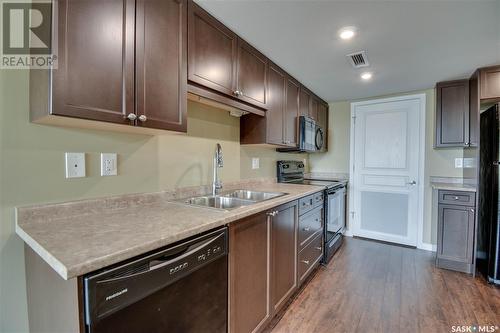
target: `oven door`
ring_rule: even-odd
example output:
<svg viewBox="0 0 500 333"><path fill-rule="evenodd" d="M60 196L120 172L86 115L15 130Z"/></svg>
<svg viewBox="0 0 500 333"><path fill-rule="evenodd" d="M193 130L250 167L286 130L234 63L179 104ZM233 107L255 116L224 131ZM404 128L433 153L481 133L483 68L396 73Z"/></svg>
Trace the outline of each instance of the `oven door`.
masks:
<svg viewBox="0 0 500 333"><path fill-rule="evenodd" d="M345 192L346 194L345 187L333 190L327 193L326 216L326 243L330 242L336 235L342 233L345 227Z"/></svg>

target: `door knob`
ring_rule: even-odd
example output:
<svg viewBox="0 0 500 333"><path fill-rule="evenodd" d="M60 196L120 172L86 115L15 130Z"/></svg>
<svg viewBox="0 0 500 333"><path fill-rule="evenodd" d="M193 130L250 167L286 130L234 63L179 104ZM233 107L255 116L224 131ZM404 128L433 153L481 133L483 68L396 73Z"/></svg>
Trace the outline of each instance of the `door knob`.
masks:
<svg viewBox="0 0 500 333"><path fill-rule="evenodd" d="M132 113L129 113L127 116L128 119L132 121L136 120L137 118L136 114Z"/></svg>
<svg viewBox="0 0 500 333"><path fill-rule="evenodd" d="M145 122L147 119L148 118L144 115L140 115L138 118L141 122Z"/></svg>

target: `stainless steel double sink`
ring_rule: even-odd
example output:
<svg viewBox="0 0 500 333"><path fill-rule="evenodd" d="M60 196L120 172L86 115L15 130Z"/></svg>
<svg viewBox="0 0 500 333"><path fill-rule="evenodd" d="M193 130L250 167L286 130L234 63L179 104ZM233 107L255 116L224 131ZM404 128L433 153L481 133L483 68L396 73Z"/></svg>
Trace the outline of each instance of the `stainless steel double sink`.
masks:
<svg viewBox="0 0 500 333"><path fill-rule="evenodd" d="M282 192L264 192L240 189L229 191L214 196L210 195L206 196L200 196L177 200L178 202L182 202L190 205L207 207L225 210L229 210L254 204L260 202L283 196L287 194Z"/></svg>

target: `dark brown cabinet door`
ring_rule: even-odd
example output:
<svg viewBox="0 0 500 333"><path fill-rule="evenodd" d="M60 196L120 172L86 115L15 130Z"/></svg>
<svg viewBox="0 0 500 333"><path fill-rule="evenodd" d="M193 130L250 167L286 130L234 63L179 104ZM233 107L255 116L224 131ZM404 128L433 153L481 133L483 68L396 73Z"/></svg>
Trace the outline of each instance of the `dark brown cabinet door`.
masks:
<svg viewBox="0 0 500 333"><path fill-rule="evenodd" d="M436 138L435 147L460 147L469 146L469 80L457 80L459 81L442 82L437 84L436 88L437 92L436 102Z"/></svg>
<svg viewBox="0 0 500 333"><path fill-rule="evenodd" d="M314 96L312 96L311 101L309 112L309 117L310 117L316 121L318 121L318 109L319 103L318 99Z"/></svg>
<svg viewBox="0 0 500 333"><path fill-rule="evenodd" d="M480 99L493 99L497 100L500 99L500 66L491 67L485 68L480 69Z"/></svg>
<svg viewBox="0 0 500 333"><path fill-rule="evenodd" d="M438 210L438 230L437 253L437 265L441 267L470 273L472 265L474 225L474 211L473 207L454 205L450 205L440 204Z"/></svg>
<svg viewBox="0 0 500 333"><path fill-rule="evenodd" d="M269 271L270 263L270 221L266 213L260 213L241 220L230 225L229 247L230 287L229 315L230 319L229 327L231 332L251 332L263 326L270 317L270 310L268 302L270 291L269 281L270 277Z"/></svg>
<svg viewBox="0 0 500 333"><path fill-rule="evenodd" d="M286 80L286 101L284 119L284 140L286 145L293 147L297 146L298 142L297 135L298 137L298 127L299 105L299 97L300 85L297 81L292 78L288 76Z"/></svg>
<svg viewBox="0 0 500 333"><path fill-rule="evenodd" d="M285 303L289 296L293 293L297 286L297 260L296 256L297 250L297 225L298 203L295 201L278 207L275 211L278 212L271 219L271 257L272 267L271 271L272 281L271 289L273 310L277 312Z"/></svg>
<svg viewBox="0 0 500 333"><path fill-rule="evenodd" d="M137 124L146 127L179 131L186 131L187 75L186 55L187 51L187 0L137 0L136 29L136 98L138 119Z"/></svg>
<svg viewBox="0 0 500 333"><path fill-rule="evenodd" d="M300 89L299 98L299 115L302 116L309 116L310 112L311 102L312 97L310 92L303 86L301 85Z"/></svg>
<svg viewBox="0 0 500 333"><path fill-rule="evenodd" d="M266 79L268 63L267 58L255 49L252 46L241 39L238 39L238 44L237 89L239 99L262 108L267 108L267 94L266 87L267 81Z"/></svg>
<svg viewBox="0 0 500 333"><path fill-rule="evenodd" d="M267 143L282 145L284 142L284 119L285 97L286 74L273 64L270 64L268 70L268 81L267 85L268 91L267 93L269 97L268 104L268 110L266 111L267 125L266 127L267 131Z"/></svg>
<svg viewBox="0 0 500 333"><path fill-rule="evenodd" d="M134 60L135 0L112 0L106 1L92 0L82 1L60 0L58 4L58 28L59 58L58 69L53 71L53 105L51 114L119 123L128 123L127 114L134 113Z"/></svg>
<svg viewBox="0 0 500 333"><path fill-rule="evenodd" d="M238 37L235 34L191 1L189 1L188 7L188 79L193 82L228 95L235 96L236 84L237 44Z"/></svg>
<svg viewBox="0 0 500 333"><path fill-rule="evenodd" d="M319 126L323 129L324 145L324 150L326 151L328 147L328 125L329 127L328 120L328 111L329 109L328 104L321 102L318 105L318 117L317 121Z"/></svg>

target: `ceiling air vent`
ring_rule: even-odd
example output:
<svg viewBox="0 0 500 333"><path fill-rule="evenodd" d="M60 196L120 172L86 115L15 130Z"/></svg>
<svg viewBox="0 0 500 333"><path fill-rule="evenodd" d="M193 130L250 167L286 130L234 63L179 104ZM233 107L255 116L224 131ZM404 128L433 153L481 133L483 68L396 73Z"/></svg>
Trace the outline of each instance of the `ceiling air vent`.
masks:
<svg viewBox="0 0 500 333"><path fill-rule="evenodd" d="M365 51L359 51L361 52L357 52L349 54L347 56L351 64L354 68L360 68L369 66L369 64Z"/></svg>

